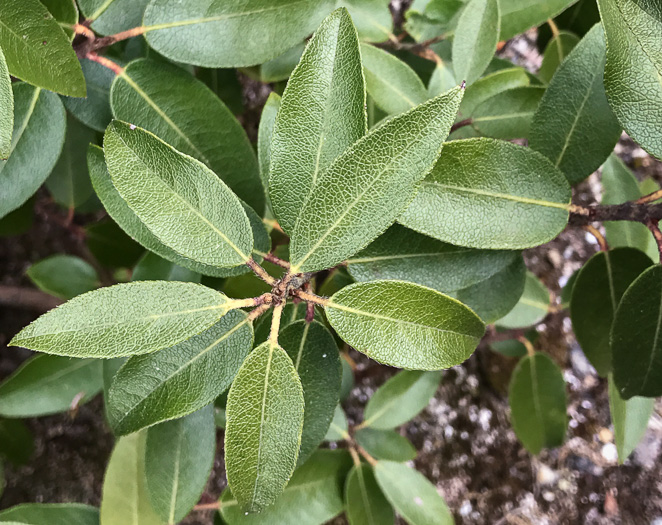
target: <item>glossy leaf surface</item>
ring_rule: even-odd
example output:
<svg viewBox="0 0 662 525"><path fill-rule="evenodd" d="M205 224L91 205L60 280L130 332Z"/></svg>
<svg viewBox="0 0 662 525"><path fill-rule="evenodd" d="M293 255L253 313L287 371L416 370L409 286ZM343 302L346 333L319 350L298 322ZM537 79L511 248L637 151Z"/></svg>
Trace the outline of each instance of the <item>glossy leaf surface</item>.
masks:
<svg viewBox="0 0 662 525"><path fill-rule="evenodd" d="M81 59L80 63L84 74L88 90L86 98L66 97L62 99L65 106L77 119L87 126L95 130L103 132L112 119L110 104L110 89L115 76L113 71L96 62L86 59Z"/></svg>
<svg viewBox="0 0 662 525"><path fill-rule="evenodd" d="M412 443L405 437L393 430L381 430L367 427L359 429L355 432L355 438L358 444L366 450L373 458L401 462L406 462L415 459L417 452Z"/></svg>
<svg viewBox="0 0 662 525"><path fill-rule="evenodd" d="M68 255L54 255L31 265L26 272L31 281L42 291L63 299L70 299L80 294L94 290L99 286L99 278L95 269L87 262L77 257Z"/></svg>
<svg viewBox="0 0 662 525"><path fill-rule="evenodd" d="M549 311L550 296L548 290L542 282L533 274L527 270L523 292L518 302L515 306L508 314L497 321L497 325L504 328L522 328L531 326L539 322L546 316Z"/></svg>
<svg viewBox="0 0 662 525"><path fill-rule="evenodd" d="M386 525L394 523L395 517L393 509L382 493L375 479L372 466L365 464L360 464L353 467L346 481L345 494L346 513L350 525Z"/></svg>
<svg viewBox="0 0 662 525"><path fill-rule="evenodd" d="M471 0L464 8L458 20L453 41L452 56L454 67L454 72L457 79L464 80L470 84L480 77L492 59L499 39L500 23L499 1L495 0Z"/></svg>
<svg viewBox="0 0 662 525"><path fill-rule="evenodd" d="M140 26L145 9L150 0L78 0L80 8L86 19L93 20L91 27L94 31L104 35L110 35L134 28Z"/></svg>

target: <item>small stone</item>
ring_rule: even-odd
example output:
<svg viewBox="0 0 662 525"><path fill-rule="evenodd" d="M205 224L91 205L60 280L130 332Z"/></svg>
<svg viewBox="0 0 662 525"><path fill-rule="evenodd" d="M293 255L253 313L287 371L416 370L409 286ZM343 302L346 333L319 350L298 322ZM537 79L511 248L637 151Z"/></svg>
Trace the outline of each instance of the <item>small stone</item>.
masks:
<svg viewBox="0 0 662 525"><path fill-rule="evenodd" d="M554 483L559 478L558 474L549 467L547 465L541 464L538 470L537 475L537 480L539 484L548 485Z"/></svg>
<svg viewBox="0 0 662 525"><path fill-rule="evenodd" d="M611 443L613 440L613 434L610 430L606 428L603 428L599 431L598 436L599 438L602 443Z"/></svg>
<svg viewBox="0 0 662 525"><path fill-rule="evenodd" d="M603 446L601 452L602 456L608 461L613 463L617 462L618 458L618 454L617 447L612 443L608 443Z"/></svg>

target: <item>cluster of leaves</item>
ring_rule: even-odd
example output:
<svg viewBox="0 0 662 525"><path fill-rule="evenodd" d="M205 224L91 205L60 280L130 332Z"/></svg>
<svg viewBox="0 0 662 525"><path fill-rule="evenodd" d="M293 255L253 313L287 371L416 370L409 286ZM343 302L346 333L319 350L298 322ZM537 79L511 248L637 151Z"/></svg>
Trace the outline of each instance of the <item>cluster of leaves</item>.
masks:
<svg viewBox="0 0 662 525"><path fill-rule="evenodd" d="M91 261L61 254L36 263L27 272L37 287L67 301L22 330L10 343L40 352L0 385L0 423L17 437L0 442L0 453L19 463L30 453L20 419L70 410L103 391L107 419L118 440L106 472L100 513L86 506L20 506L0 514L0 522L38 523L42 512L51 522L112 523L175 523L183 518L199 500L214 461L216 427L225 428L225 462L229 486L218 504L227 523L323 523L345 510L351 523L390 523L396 512L412 524L452 523L452 515L432 484L404 463L416 457L412 445L394 430L427 406L445 370L468 359L491 324L506 335L492 349L521 359L509 383L513 428L531 453L562 443L567 427L565 385L560 367L533 347L536 325L551 311L549 291L524 266L521 250L548 242L566 227L570 213L586 212L570 203L572 187L603 165L604 204L631 202L647 191L612 153L623 128L651 154L662 157L662 65L659 60L662 11L652 0L598 0L553 0L414 1L404 26L415 42L397 40L385 0L244 1L79 0L84 26L74 1L4 0L0 6L0 149L0 216L12 231L44 180L54 200L74 213L105 209L110 218L86 228ZM610 400L620 458L625 460L645 430L654 397L662 394L661 306L662 288L657 246L645 225L613 222L605 230L613 250L598 252L569 283L565 292L578 342L599 374L609 378ZM363 422L350 428L338 403L351 387L351 368L339 345L352 347L378 362L405 369L381 387L367 404ZM499 42L553 18L554 33L546 44L538 76L494 56ZM262 111L256 153L234 114L242 109L234 70L276 86ZM347 449L317 450L322 441L343 441ZM111 43L104 58L95 51Z"/></svg>

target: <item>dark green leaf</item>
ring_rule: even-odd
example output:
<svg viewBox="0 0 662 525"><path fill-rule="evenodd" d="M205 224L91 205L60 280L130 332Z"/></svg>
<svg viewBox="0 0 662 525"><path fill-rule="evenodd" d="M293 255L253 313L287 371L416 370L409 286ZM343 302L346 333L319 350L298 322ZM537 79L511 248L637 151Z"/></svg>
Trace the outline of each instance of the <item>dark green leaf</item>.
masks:
<svg viewBox="0 0 662 525"><path fill-rule="evenodd" d="M0 457L3 456L16 465L24 464L29 460L34 448L33 438L29 430L22 421L13 419L0 419ZM1 518L4 513L0 513Z"/></svg>
<svg viewBox="0 0 662 525"><path fill-rule="evenodd" d="M531 326L539 322L546 316L549 311L550 303L550 297L548 289L545 286L535 275L527 271L523 292L518 302L515 306L508 314L497 321L497 325L504 328L523 328Z"/></svg>
<svg viewBox="0 0 662 525"><path fill-rule="evenodd" d="M277 57L264 63L260 67L260 80L265 83L270 83L284 81L290 76L300 60L305 48L305 43L301 42Z"/></svg>
<svg viewBox="0 0 662 525"><path fill-rule="evenodd" d="M347 479L345 489L345 501L347 517L350 525L384 525L393 524L395 520L394 511L380 489L374 477L373 469L370 465L360 464L353 467Z"/></svg>
<svg viewBox="0 0 662 525"><path fill-rule="evenodd" d="M474 110L483 102L495 95L503 91L510 89L529 86L530 80L525 69L518 67L512 67L494 72L478 80L466 89L466 93L460 106L458 120L470 117ZM456 137L457 133L456 131L453 137Z"/></svg>
<svg viewBox="0 0 662 525"><path fill-rule="evenodd" d="M362 447L372 456L377 459L382 459L400 462L406 462L415 459L417 453L412 443L405 437L393 430L381 430L367 427L359 429L355 432L355 438L358 444Z"/></svg>
<svg viewBox="0 0 662 525"><path fill-rule="evenodd" d="M549 84L558 68L572 50L580 41L579 37L572 33L566 31L562 31L550 41L545 49L541 66L538 72L538 77L547 84Z"/></svg>
<svg viewBox="0 0 662 525"><path fill-rule="evenodd" d="M115 75L113 71L94 61L86 59L81 59L82 70L86 80L88 93L86 98L63 97L63 102L68 111L84 124L95 130L103 132L112 119L110 104L110 89Z"/></svg>
<svg viewBox="0 0 662 525"><path fill-rule="evenodd" d="M44 504L29 503L15 506L0 512L0 522L18 522L24 525L53 525L57 524L76 525L99 525L99 510L92 506L75 503L66 503Z"/></svg>
<svg viewBox="0 0 662 525"><path fill-rule="evenodd" d="M58 22L70 39L73 40L74 36L74 31L68 26L72 26L79 21L79 15L77 6L75 0L39 0L48 10L52 14L54 19Z"/></svg>
<svg viewBox="0 0 662 525"><path fill-rule="evenodd" d="M146 252L135 267L132 274L132 281L155 280L174 281L178 281L200 283L201 275L186 268L179 266L174 263L164 259L151 252Z"/></svg>
<svg viewBox="0 0 662 525"><path fill-rule="evenodd" d="M518 34L523 32L530 28L544 23L547 19L552 18L577 1L577 0L508 0L501 4L501 25L500 40L507 40Z"/></svg>
<svg viewBox="0 0 662 525"><path fill-rule="evenodd" d="M62 299L69 299L86 292L96 289L100 284L96 270L87 262L75 256L63 255L55 255L37 262L29 267L26 274L39 289Z"/></svg>
<svg viewBox="0 0 662 525"><path fill-rule="evenodd" d="M545 88L538 86L525 86L506 90L496 94L481 103L476 107L471 116L472 126L480 135L507 140L519 138L528 138L532 119L540 101L545 92Z"/></svg>
<svg viewBox="0 0 662 525"><path fill-rule="evenodd" d="M108 219L90 225L85 228L87 245L90 251L97 260L103 265L113 267L124 267L128 268L134 266L145 251L128 236L124 232L113 220Z"/></svg>
<svg viewBox="0 0 662 525"><path fill-rule="evenodd" d="M103 35L110 35L134 28L140 26L145 8L150 0L78 0L82 12L86 19L93 20L92 29L97 32Z"/></svg>

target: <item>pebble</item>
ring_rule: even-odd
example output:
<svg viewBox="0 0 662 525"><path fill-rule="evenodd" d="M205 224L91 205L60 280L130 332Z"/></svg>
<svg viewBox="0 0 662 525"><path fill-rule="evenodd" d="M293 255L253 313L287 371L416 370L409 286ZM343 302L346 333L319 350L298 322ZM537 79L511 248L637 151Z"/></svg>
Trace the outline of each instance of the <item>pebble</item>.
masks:
<svg viewBox="0 0 662 525"><path fill-rule="evenodd" d="M607 443L602 447L601 454L607 461L615 463L618 459L618 454L617 447L612 443Z"/></svg>

